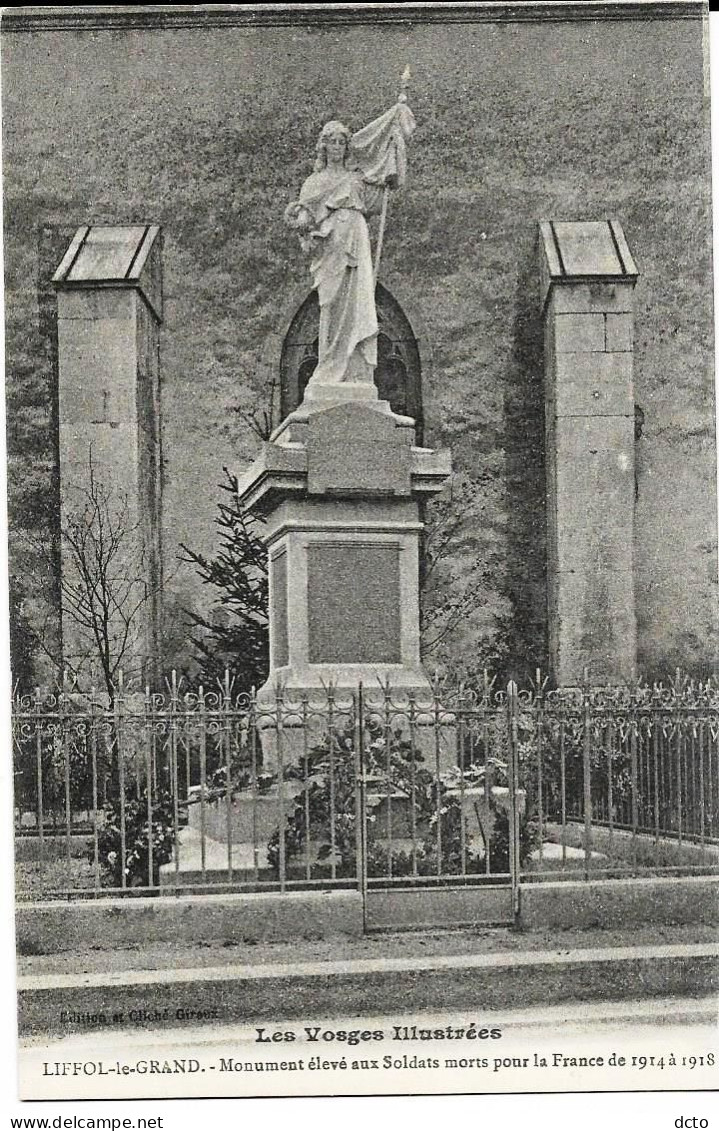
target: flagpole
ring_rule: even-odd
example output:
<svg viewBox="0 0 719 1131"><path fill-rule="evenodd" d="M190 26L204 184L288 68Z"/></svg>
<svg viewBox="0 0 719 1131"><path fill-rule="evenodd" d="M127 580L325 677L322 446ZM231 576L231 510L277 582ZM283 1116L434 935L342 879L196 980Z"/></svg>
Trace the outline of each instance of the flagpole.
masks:
<svg viewBox="0 0 719 1131"><path fill-rule="evenodd" d="M375 260L373 270L373 277L374 283L376 286L381 257L387 216L389 195L389 185L385 183L383 190L381 210L379 228L375 253Z"/></svg>
<svg viewBox="0 0 719 1131"><path fill-rule="evenodd" d="M382 252L387 218L389 197L389 184L385 182L383 189L380 219L373 270L373 280L376 287ZM406 90L410 80L411 73L408 65L402 74L401 83L401 89L398 101L406 102Z"/></svg>

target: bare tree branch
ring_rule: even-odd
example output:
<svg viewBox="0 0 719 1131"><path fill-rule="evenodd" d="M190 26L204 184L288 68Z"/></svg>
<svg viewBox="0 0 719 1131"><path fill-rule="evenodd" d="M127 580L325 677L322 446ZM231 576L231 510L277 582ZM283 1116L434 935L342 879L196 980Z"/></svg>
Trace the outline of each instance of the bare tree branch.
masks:
<svg viewBox="0 0 719 1131"><path fill-rule="evenodd" d="M120 670L136 658L137 635L144 612L157 591L148 584L141 520L132 515L128 499L98 478L90 453L88 478L84 484L73 484L66 491L66 501L62 511L60 537L64 552L60 589L64 617L79 631L73 634L73 652L70 666L76 671L88 664L92 668L98 664L111 704L115 696L115 681Z"/></svg>

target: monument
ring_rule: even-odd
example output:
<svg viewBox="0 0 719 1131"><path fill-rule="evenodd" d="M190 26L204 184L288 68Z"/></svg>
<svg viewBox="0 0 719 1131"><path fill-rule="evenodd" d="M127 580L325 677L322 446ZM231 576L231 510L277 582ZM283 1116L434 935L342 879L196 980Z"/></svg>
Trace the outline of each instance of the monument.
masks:
<svg viewBox="0 0 719 1131"><path fill-rule="evenodd" d="M259 870L268 863L264 840L285 820L307 769L308 749L352 723L354 698L361 684L381 702L390 691L393 705L414 703L412 743L444 771L457 766L456 737L451 712L437 720L430 683L420 661L419 566L422 502L441 491L451 474L450 454L415 445L415 420L398 414L378 394L374 379L378 331L375 291L390 191L405 182L406 146L415 124L404 90L407 72L395 107L353 135L341 122L329 121L320 132L315 169L283 216L311 258L310 270L320 303L318 363L308 382L302 403L281 422L237 486L244 509L262 517L269 561L270 672L256 697L254 720L262 742L262 773L277 784L259 794L257 787L234 794L228 816L220 814L235 868ZM374 262L366 216L380 212ZM381 793L372 802L378 820L386 820L390 799ZM201 833L199 805L190 813L191 837ZM407 808L407 797L394 798L395 823Z"/></svg>
<svg viewBox="0 0 719 1131"><path fill-rule="evenodd" d="M389 192L405 182L406 145L416 125L405 94L407 71L397 105L353 135L341 122L329 121L320 132L314 172L304 181L299 198L285 209L285 219L311 257L310 270L319 299L319 357L300 406L280 424L237 487L243 506L266 519L265 535L269 556L270 622L270 674L258 697L258 706L324 694L329 687L349 693L361 683L376 690L379 681L401 694L427 699L431 688L420 661L419 572L420 506L442 489L451 473L450 453L416 446L413 419L393 413L388 402L379 399L374 380L377 352L376 282L386 222ZM366 216L380 212L374 262ZM272 728L267 728L263 741L266 761L274 762Z"/></svg>

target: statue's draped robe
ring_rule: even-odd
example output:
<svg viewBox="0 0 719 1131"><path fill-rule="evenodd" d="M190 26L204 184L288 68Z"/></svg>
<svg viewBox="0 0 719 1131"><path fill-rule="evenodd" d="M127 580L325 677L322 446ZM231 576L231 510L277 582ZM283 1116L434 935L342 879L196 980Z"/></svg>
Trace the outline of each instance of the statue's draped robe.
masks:
<svg viewBox="0 0 719 1131"><path fill-rule="evenodd" d="M311 266L313 282L319 296L320 318L318 363L307 388L349 382L371 383L377 360L377 327L371 247L365 216L379 209L383 186L389 178L394 185L403 183L406 170L405 141L414 130L414 117L405 103L399 104L352 136L347 161L352 168L327 168L310 176L302 187L299 202L310 213L320 237Z"/></svg>

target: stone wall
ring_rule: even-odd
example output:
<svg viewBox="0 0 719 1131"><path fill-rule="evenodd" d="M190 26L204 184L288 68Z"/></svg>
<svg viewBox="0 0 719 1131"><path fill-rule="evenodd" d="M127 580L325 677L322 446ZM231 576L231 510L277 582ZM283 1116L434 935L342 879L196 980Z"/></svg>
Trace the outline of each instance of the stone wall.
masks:
<svg viewBox="0 0 719 1131"><path fill-rule="evenodd" d="M11 522L19 529L30 500L39 505L52 476L51 415L53 374L46 283L54 267L38 257L54 233L86 223L154 222L164 227L165 318L161 334L165 565L174 609L201 599L197 578L177 561L179 543L209 550L223 464L242 471L259 446L245 414L267 405L278 368L277 333L307 289L306 263L281 222L282 211L310 170L318 128L331 116L357 128L392 104L405 61L414 68L411 102L417 118L408 186L392 200L382 278L393 292L409 295L433 364L424 371L425 443L452 447L457 478L438 508L463 515L437 594L455 593L473 562L483 578L480 596L451 642L432 656L466 670L497 662L520 673L546 661L546 613L542 334L538 303L537 220L619 218L642 274L636 289L635 392L646 423L638 444L635 554L639 665L648 675L675 665L704 668L717 656L716 527L708 128L700 19L439 24L411 21L384 26L17 32L3 42L7 306L11 424ZM21 545L11 568L24 572Z"/></svg>

